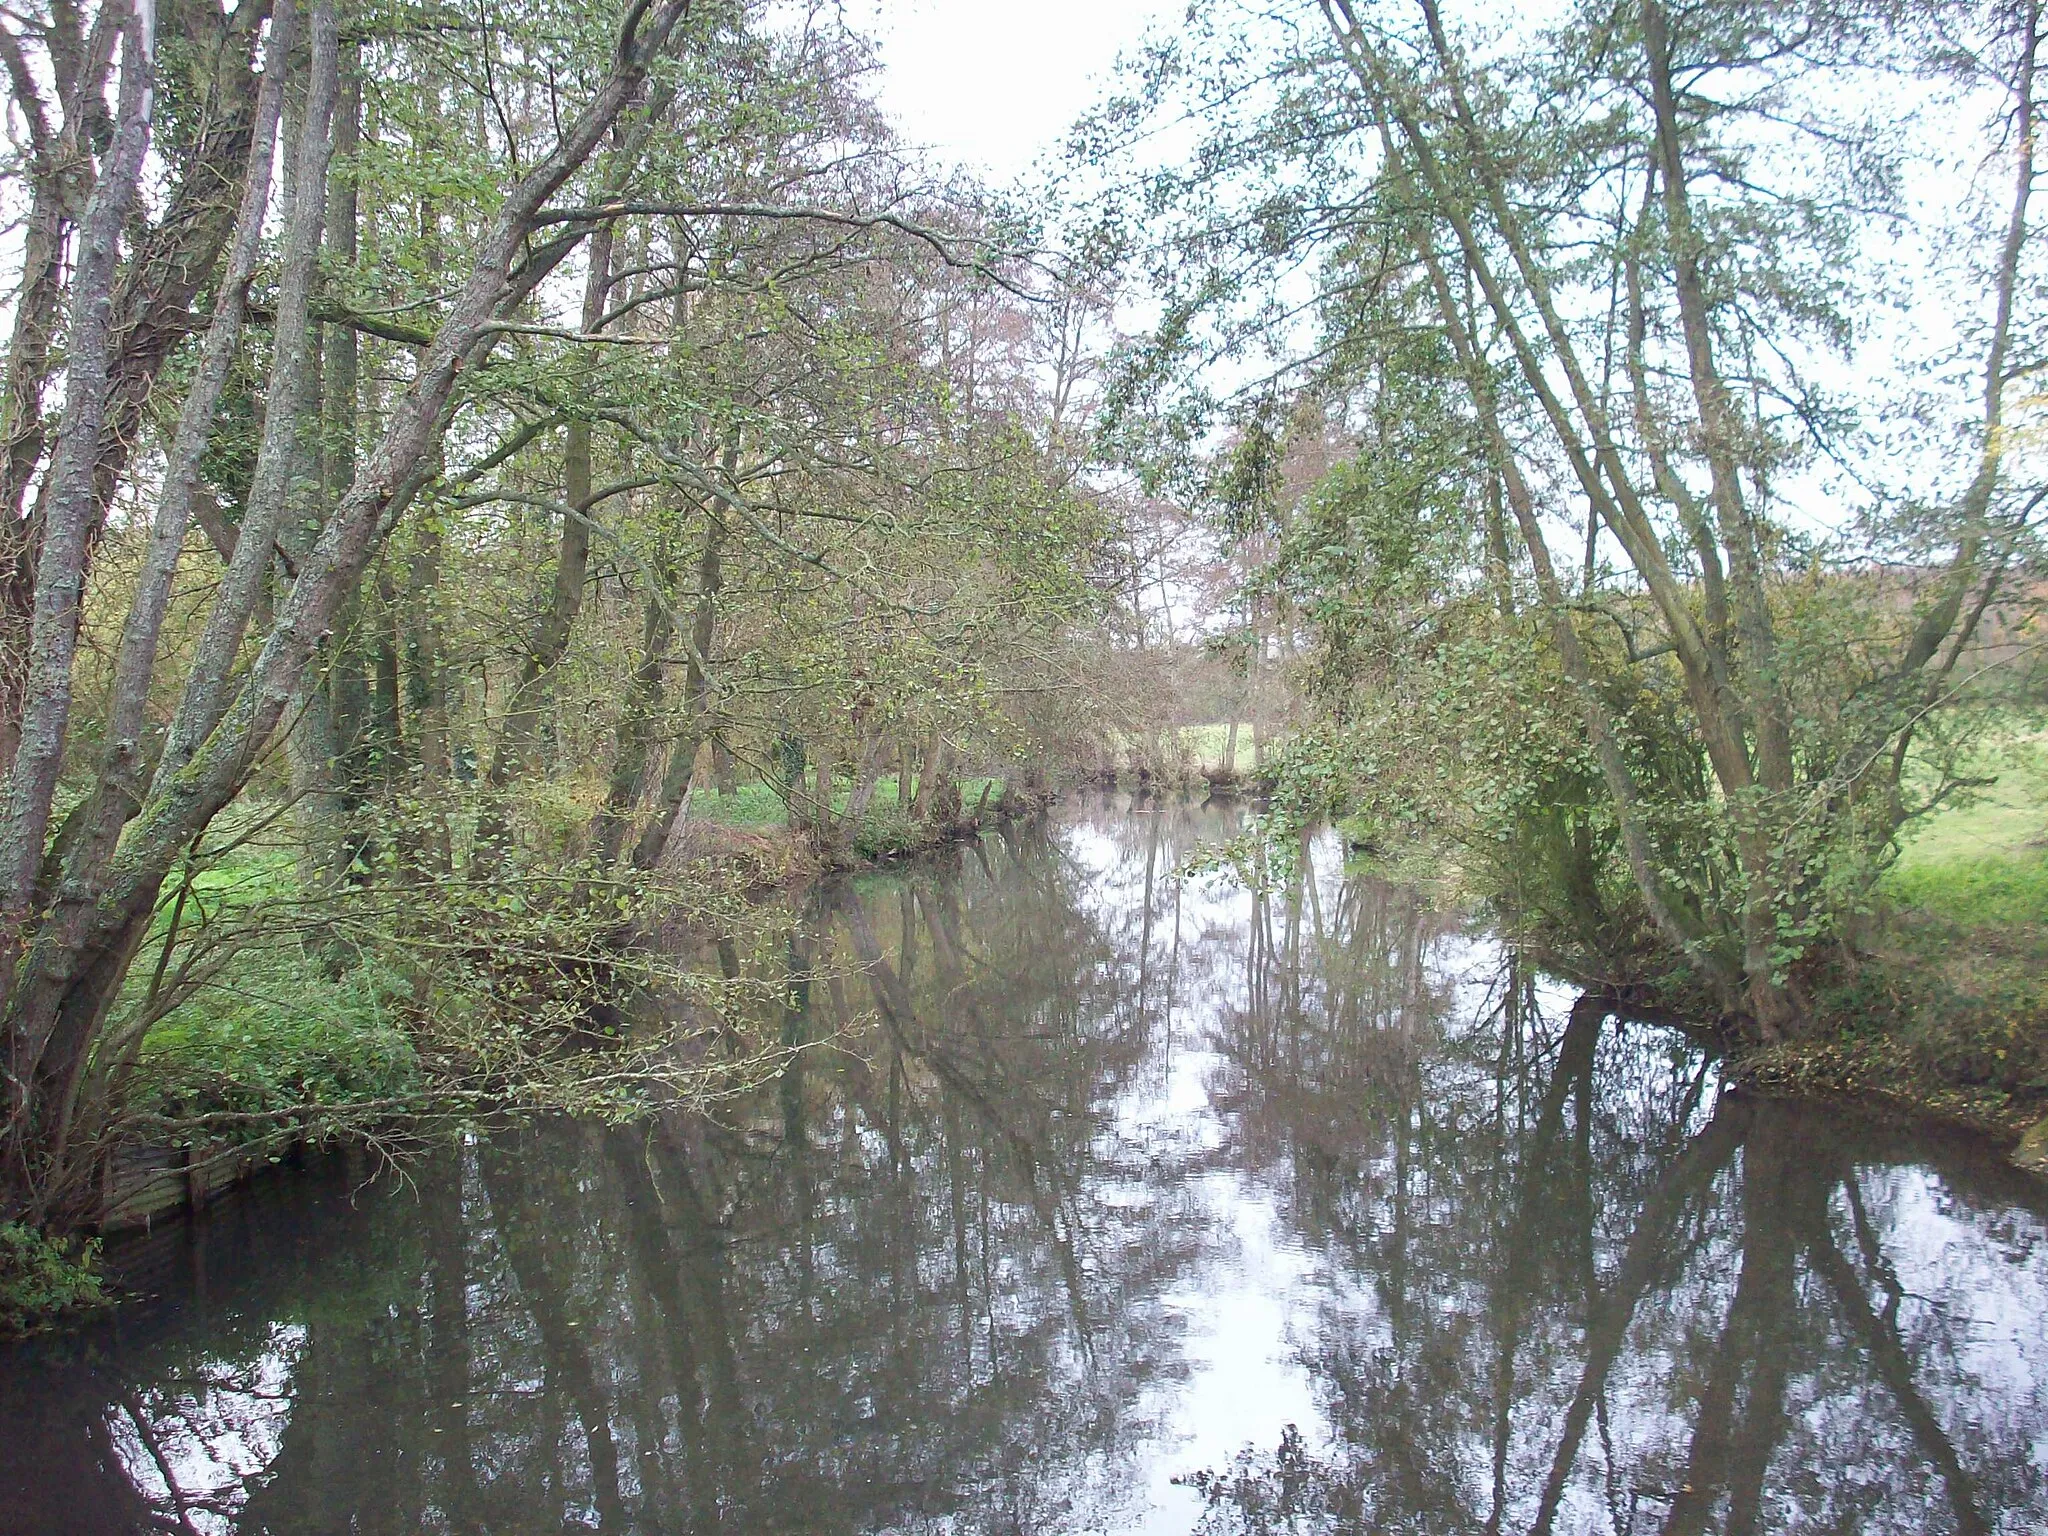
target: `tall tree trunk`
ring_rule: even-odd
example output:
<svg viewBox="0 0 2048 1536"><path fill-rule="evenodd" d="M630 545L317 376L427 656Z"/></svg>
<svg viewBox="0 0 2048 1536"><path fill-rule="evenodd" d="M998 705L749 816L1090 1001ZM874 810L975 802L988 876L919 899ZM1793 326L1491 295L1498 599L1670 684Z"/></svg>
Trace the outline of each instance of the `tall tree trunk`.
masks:
<svg viewBox="0 0 2048 1536"><path fill-rule="evenodd" d="M151 919L157 893L178 856L238 792L262 748L272 739L344 597L358 585L378 544L427 478L458 381L490 352L499 334L492 324L582 238L586 223L529 250L546 204L588 158L622 111L639 96L652 60L667 44L689 0L658 0L629 8L611 68L550 152L524 171L475 245L470 271L386 421L383 434L306 558L238 688L218 712L191 705L178 726L192 740L193 712L211 713L214 722L177 766L159 775L128 831L88 890L60 889L36 918L31 944L21 946L27 911L17 909L4 958L16 968L0 998L12 1077L4 1144L0 1146L0 1220L61 1221L88 1214L98 1185L94 1126L75 1137L72 1111L127 965ZM136 114L124 109L118 135L133 128Z"/></svg>
<svg viewBox="0 0 2048 1536"><path fill-rule="evenodd" d="M1769 1037L1797 1026L1799 1009L1766 963L1756 963L1769 946L1761 940L1756 914L1773 910L1780 874L1751 806L1756 782L1748 740L1750 722L1726 652L1702 629L1619 450L1607 416L1554 301L1549 277L1534 255L1462 83L1462 66L1444 31L1435 0L1420 0L1464 157L1454 168L1443 159L1405 87L1391 76L1357 20L1352 0L1324 0L1327 17L1379 117L1390 155L1399 130L1403 165L1411 163L1432 209L1452 228L1464 259L1576 479L1645 582L1679 660L1694 720L1726 804L1743 808L1731 817L1747 898L1742 919L1744 1013ZM1549 360L1540 354L1524 328L1523 309L1507 294L1465 195L1469 188L1490 214L1497 247L1504 248L1549 346ZM1553 362L1572 404L1553 386Z"/></svg>
<svg viewBox="0 0 2048 1536"><path fill-rule="evenodd" d="M228 708L234 664L271 572L274 554L288 513L300 445L300 411L313 375L311 296L325 218L326 175L332 146L331 123L338 92L339 43L332 0L316 0L312 13L313 60L299 143L292 148L297 167L287 212L264 427L234 554L221 580L159 763L152 792L162 791L187 765Z"/></svg>
<svg viewBox="0 0 2048 1536"><path fill-rule="evenodd" d="M663 862L682 821L682 815L695 771L696 759L709 727L711 680L709 657L715 641L719 597L723 584L722 553L729 534L724 503L713 504L697 569L697 601L688 640L683 723L672 745L665 774L652 813L633 849L633 867L650 870ZM727 450L728 471L737 460L737 447Z"/></svg>
<svg viewBox="0 0 2048 1536"><path fill-rule="evenodd" d="M1744 647L1739 674L1755 726L1757 776L1766 789L1785 792L1794 784L1790 711L1778 673L1776 638L1764 585L1762 538L1741 482L1738 455L1741 430L1730 393L1717 365L1704 274L1705 242L1694 222L1682 151L1668 22L1661 3L1643 0L1642 15L1656 133L1655 140L1681 326L1722 547L1727 553L1735 629Z"/></svg>
<svg viewBox="0 0 2048 1536"><path fill-rule="evenodd" d="M719 622L719 593L725 584L723 561L727 528L719 505L705 530L705 551L696 562L696 613L690 622L690 652L684 664L682 691L682 726L668 753L668 770L662 774L662 792L654 798L653 811L633 848L633 867L650 869L668 860L668 849L681 828L692 779L696 774L696 751L704 743L711 716L711 650Z"/></svg>
<svg viewBox="0 0 2048 1536"><path fill-rule="evenodd" d="M285 81L285 62L296 43L299 18L296 0L278 0L273 17L266 71L261 82L236 225L198 366L185 398L168 452L155 512L116 659L97 786L78 811L76 831L61 835L68 881L82 885L102 866L122 826L143 801L146 756L143 738L150 683L172 586L198 500L199 468L244 326L248 288L260 250Z"/></svg>
<svg viewBox="0 0 2048 1536"><path fill-rule="evenodd" d="M503 721L486 782L493 789L502 789L527 766L540 730L546 683L565 654L582 606L591 544L590 526L583 516L564 515L548 601L535 623ZM568 421L563 460L563 502L581 515L590 511L593 485L592 431L589 415L578 413ZM595 332L602 323L610 284L612 225L602 225L591 240L581 317L585 333Z"/></svg>
<svg viewBox="0 0 2048 1536"><path fill-rule="evenodd" d="M294 794L305 858L302 877L310 890L342 880L362 847L358 825L365 792L365 729L367 702L361 639L365 606L358 597L325 647L325 666L308 679L289 740ZM358 341L350 325L321 326L318 406L307 413L318 452L320 486L305 515L297 520L285 540L296 561L311 546L325 513L353 481L358 417ZM329 265L347 274L357 264L357 168L361 108L360 45L352 42L340 50L332 153L346 164L342 175L328 177L324 238Z"/></svg>
<svg viewBox="0 0 2048 1536"><path fill-rule="evenodd" d="M0 539L0 773L12 770L27 685L27 659L40 531L25 509L24 500L43 454L47 436L44 403L50 375L50 353L62 296L60 255L68 227L62 216L55 167L41 167L35 172L31 206L23 228L22 271L0 415Z"/></svg>
<svg viewBox="0 0 2048 1536"><path fill-rule="evenodd" d="M402 602L401 668L405 698L413 723L411 735L413 776L410 783L423 823L403 834L412 860L428 875L445 874L453 865L453 840L447 807L452 775L448 681L439 611L443 543L438 525L422 522L415 533Z"/></svg>
<svg viewBox="0 0 2048 1536"><path fill-rule="evenodd" d="M842 823L847 839L856 836L872 804L877 789L887 737L880 729L871 729L863 733L859 752L854 766L852 787Z"/></svg>
<svg viewBox="0 0 2048 1536"><path fill-rule="evenodd" d="M87 549L96 538L132 449L141 440L145 408L163 361L192 327L191 303L212 275L236 220L253 128L256 84L252 53L262 19L259 7L181 8L171 21L189 43L172 66L180 94L207 102L202 135L177 156L177 180L159 223L137 227L125 273L114 288L108 379L93 475L94 501L87 528ZM35 586L51 482L46 473L34 509L24 516L23 500L45 449L43 398L50 379L50 347L63 298L63 244L71 229L65 210L71 198L87 198L96 183L90 145L102 126L104 84L123 36L120 0L101 14L91 38L56 44L69 8L53 13L51 60L65 123L52 135L35 79L25 74L11 80L31 136L31 206L25 227L15 331L0 408L5 457L0 462L0 776L11 770L21 722Z"/></svg>
<svg viewBox="0 0 2048 1536"><path fill-rule="evenodd" d="M1552 632L1566 675L1572 683L1619 823L1627 862L1654 923L1665 936L1699 964L1731 1010L1737 1005L1740 985L1723 961L1705 946L1701 922L1666 885L1638 805L1638 792L1606 707L1595 686L1590 664L1571 620L1567 597L1554 567L1541 526L1534 493L1525 480L1498 413L1491 374L1430 237L1421 231L1415 237L1445 332L1464 371L1509 506L1532 563L1540 599L1550 617ZM1406 189L1405 171L1389 134L1382 135L1392 171Z"/></svg>
<svg viewBox="0 0 2048 1536"><path fill-rule="evenodd" d="M153 124L154 16L152 0L138 0L123 22L121 81L115 138L81 224L71 286L65 409L46 485L47 514L37 566L21 725L0 828L0 992L12 974L37 882L72 705L72 664L79 636L87 540L93 521L93 468L106 412L110 373L110 328L119 243L135 195Z"/></svg>
<svg viewBox="0 0 2048 1536"><path fill-rule="evenodd" d="M642 793L655 744L655 731L663 697L664 658L675 636L668 601L650 586L644 606L640 659L628 683L626 700L615 728L614 754L605 804L598 816L594 836L602 861L608 865L616 862L632 825L633 810ZM668 580L667 558L658 554L648 578L651 584Z"/></svg>

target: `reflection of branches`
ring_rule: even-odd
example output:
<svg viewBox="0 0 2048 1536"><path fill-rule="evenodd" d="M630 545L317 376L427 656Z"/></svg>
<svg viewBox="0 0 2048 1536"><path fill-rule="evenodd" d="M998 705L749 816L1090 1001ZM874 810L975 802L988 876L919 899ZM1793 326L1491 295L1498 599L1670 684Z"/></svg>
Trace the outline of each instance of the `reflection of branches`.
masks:
<svg viewBox="0 0 2048 1536"><path fill-rule="evenodd" d="M1653 1188L1638 1217L1621 1264L1608 1291L1594 1309L1585 1336L1586 1359L1543 1490L1533 1531L1542 1536L1552 1528L1570 1468L1577 1456L1595 1402L1620 1351L1639 1300L1669 1265L1668 1239L1693 1198L1707 1186L1731 1158L1740 1142L1744 1115L1724 1107L1704 1131L1692 1141Z"/></svg>
<svg viewBox="0 0 2048 1536"><path fill-rule="evenodd" d="M1316 1529L1516 1530L1598 1520L1596 1482L1619 1530L1669 1506L1669 1536L1760 1525L1768 1470L1800 1469L1771 1501L1880 1526L1905 1484L1940 1472L1966 1534L2025 1523L1996 1442L1943 1437L1969 1406L1966 1379L1936 1370L1884 1246L1908 1218L1842 1184L1842 1169L1900 1154L1830 1117L1826 1160L1780 1110L1713 1098L1714 1069L1605 1022L1599 998L1544 1019L1527 973L1446 983L1468 952L1396 888L1304 868L1270 893L1247 1007L1245 902L1210 906L1191 884L1185 953L1167 963L1173 819L1113 825L1066 863L1023 835L878 892L825 888L805 915L698 962L752 999L746 1019L783 1043L786 1073L715 1124L677 1112L622 1130L544 1129L428 1165L418 1206L393 1201L311 1308L287 1447L271 1458L238 1519L288 1530L305 1510L385 1501L393 1528L510 1529L557 1490L644 1529L1043 1529L1085 1524L1061 1480L1107 1486L1173 1386L1168 1287L1208 1275L1180 1267L1208 1241L1201 1176L1241 1165L1269 1191L1282 1242L1315 1276L1282 1304L1332 1435L1297 1434L1230 1463L1199 1529ZM187 1353L128 1362L188 1499L196 1482L186 1429L155 1394L232 1381L233 1323L302 1306L295 1262L227 1264L215 1236L214 1284L240 1287ZM1119 1106L1162 1104L1157 1001L1131 1006L1138 977L1153 994L1174 985L1217 1061L1211 1099L1235 1145L1147 1121L1136 1157ZM97 1385L91 1407L120 1443L108 1488L164 1502L148 1454ZM1886 1440L1875 1449L1800 1440L1830 1430L1835 1392ZM1928 1156L1951 1187L1983 1187L1935 1148ZM836 1027L833 1010L853 1050L803 1048ZM389 1489L345 1470L404 1467ZM268 1223L264 1241L297 1244L292 1223Z"/></svg>
<svg viewBox="0 0 2048 1536"><path fill-rule="evenodd" d="M1028 1198L1055 1247L1081 1347L1087 1350L1090 1337L1080 1265L1074 1252L1075 1217L1073 1181L1062 1176L1056 1160L1043 1156L1033 1136L1011 1124L992 1100L945 1052L920 1033L918 1041L911 1037L916 1025L915 1006L900 977L884 958L858 894L847 891L841 905L881 1015L903 1050L927 1063L941 1082L976 1109L986 1124L1006 1140L1018 1160ZM1042 1168L1051 1187L1049 1206L1040 1190L1038 1175Z"/></svg>
<svg viewBox="0 0 2048 1536"><path fill-rule="evenodd" d="M565 1285L556 1276L542 1240L529 1231L528 1222L540 1214L535 1202L527 1195L520 1160L496 1146L487 1146L478 1160L506 1253L542 1340L551 1377L560 1380L580 1420L589 1457L594 1494L602 1525L616 1530L626 1524L621 1494L617 1448L611 1432L609 1414L588 1349L567 1319Z"/></svg>
<svg viewBox="0 0 2048 1536"><path fill-rule="evenodd" d="M716 1277L699 1277L699 1305L692 1307L683 1289L683 1275L696 1275L713 1243L702 1229L702 1203L679 1158L664 1158L679 1193L673 1204L698 1231L679 1251L665 1215L671 1206L657 1189L652 1170L658 1143L655 1134L640 1136L622 1129L607 1134L606 1150L623 1192L630 1252L641 1281L663 1322L658 1345L668 1352L677 1396L689 1482L697 1495L699 1524L707 1531L715 1526L716 1490L705 1443L717 1432L736 1433L746 1421L739 1400L730 1331L717 1295ZM701 1337L709 1343L710 1361L701 1359L693 1341Z"/></svg>
<svg viewBox="0 0 2048 1536"><path fill-rule="evenodd" d="M1939 1421L1914 1383L1912 1364L1889 1318L1881 1319L1872 1313L1865 1291L1837 1246L1824 1220L1808 1220L1804 1243L1811 1263L1829 1287L1843 1313L1877 1367L1880 1376L1898 1405L1921 1453L1942 1475L1962 1536L1978 1536L1990 1529L1976 1506L1971 1479Z"/></svg>
<svg viewBox="0 0 2048 1536"><path fill-rule="evenodd" d="M149 1457L165 1487L175 1528L192 1536L199 1536L198 1530L191 1522L189 1510L191 1506L179 1483L176 1473L158 1442L147 1409L132 1392L122 1398L122 1407L140 1443Z"/></svg>
<svg viewBox="0 0 2048 1536"><path fill-rule="evenodd" d="M459 1156L424 1174L419 1183L428 1236L427 1364L433 1397L432 1413L451 1487L441 1502L451 1527L458 1535L475 1529L476 1485L470 1445L468 1402L472 1385L472 1356L469 1320L468 1231L462 1219L462 1160Z"/></svg>
<svg viewBox="0 0 2048 1536"><path fill-rule="evenodd" d="M1494 1292L1494 1309L1500 1321L1495 1372L1496 1419L1492 1452L1493 1487L1487 1530L1496 1533L1505 1514L1507 1457L1512 1434L1513 1390L1523 1317L1535 1291L1531 1281L1541 1250L1534 1233L1549 1194L1553 1146L1562 1127L1565 1101L1573 1086L1590 1079L1599 1035L1609 1013L1602 1000L1588 993L1574 1005L1558 1050L1558 1059L1539 1110L1532 1146L1524 1151L1518 1208L1506 1235L1505 1257ZM1504 1023L1517 1023L1518 981L1511 975L1504 1003Z"/></svg>
<svg viewBox="0 0 2048 1536"><path fill-rule="evenodd" d="M1729 1507L1726 1529L1732 1536L1754 1530L1760 1512L1763 1480L1783 1424L1783 1396L1789 1369L1788 1350L1772 1330L1797 1314L1795 1218L1785 1206L1820 1196L1822 1187L1807 1170L1790 1165L1790 1148L1774 1121L1766 1119L1745 1140L1743 1176L1743 1262L1708 1385L1699 1402L1687 1474L1674 1498L1667 1530L1674 1535L1702 1530L1712 1502L1716 1468L1726 1464ZM1748 1387L1739 1426L1733 1416L1736 1380L1747 1367Z"/></svg>

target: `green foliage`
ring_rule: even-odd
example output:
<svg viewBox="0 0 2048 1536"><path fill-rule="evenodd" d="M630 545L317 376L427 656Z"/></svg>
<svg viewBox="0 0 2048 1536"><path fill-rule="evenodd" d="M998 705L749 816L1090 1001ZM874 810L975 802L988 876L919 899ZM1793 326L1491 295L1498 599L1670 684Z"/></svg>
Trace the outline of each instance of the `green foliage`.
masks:
<svg viewBox="0 0 2048 1536"><path fill-rule="evenodd" d="M723 824L744 827L782 826L787 822L787 806L769 785L757 781L736 784L731 793L700 794L692 801L692 815Z"/></svg>
<svg viewBox="0 0 2048 1536"><path fill-rule="evenodd" d="M252 1115L302 1109L309 1114L367 1104L401 1107L424 1087L413 1041L394 1005L403 994L403 977L374 960L364 958L333 977L296 942L240 948L207 984L169 1013L149 1034L142 1048L135 1084L137 1108L172 1120L227 1112Z"/></svg>
<svg viewBox="0 0 2048 1536"><path fill-rule="evenodd" d="M0 1338L46 1326L64 1316L104 1304L108 1300L104 1280L95 1267L99 1252L98 1240L61 1242L18 1223L0 1224Z"/></svg>
<svg viewBox="0 0 2048 1536"><path fill-rule="evenodd" d="M869 809L851 838L851 850L862 859L875 860L906 856L930 845L932 833L894 805L878 803Z"/></svg>

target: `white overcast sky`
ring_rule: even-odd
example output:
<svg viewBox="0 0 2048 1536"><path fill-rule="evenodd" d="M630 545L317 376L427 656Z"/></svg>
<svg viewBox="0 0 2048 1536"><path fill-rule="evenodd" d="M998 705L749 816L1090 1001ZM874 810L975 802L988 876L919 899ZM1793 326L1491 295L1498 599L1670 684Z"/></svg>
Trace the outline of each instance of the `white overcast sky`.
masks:
<svg viewBox="0 0 2048 1536"><path fill-rule="evenodd" d="M993 185L1004 186L1027 171L1038 156L1056 147L1066 127L1101 96L1119 52L1137 42L1149 20L1180 10L1182 0L848 0L847 17L879 42L885 69L878 94L909 140L930 147L941 164L976 167Z"/></svg>

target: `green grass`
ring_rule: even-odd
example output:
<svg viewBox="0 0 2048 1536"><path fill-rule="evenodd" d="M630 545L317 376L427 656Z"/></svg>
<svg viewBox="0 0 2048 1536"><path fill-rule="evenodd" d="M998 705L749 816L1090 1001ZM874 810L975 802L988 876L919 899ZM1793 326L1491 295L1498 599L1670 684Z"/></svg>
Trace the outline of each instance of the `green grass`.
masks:
<svg viewBox="0 0 2048 1536"><path fill-rule="evenodd" d="M154 979L174 908L178 911L181 952L172 959L171 977L190 953L182 948L210 930L237 934L217 961L202 961L204 982L150 1030L140 1047L134 1088L138 1108L170 1116L220 1112L265 1113L292 1108L327 1108L400 1098L416 1090L420 1077L411 1038L390 1007L404 983L378 966L311 952L312 930L301 930L297 860L291 847L251 840L234 847L194 877L182 906L175 900L179 876L173 875L124 989L123 1005L139 1008ZM225 826L226 837L254 827L245 827Z"/></svg>
<svg viewBox="0 0 2048 1536"><path fill-rule="evenodd" d="M731 795L717 793L701 794L692 800L691 813L720 824L751 828L786 825L786 809L781 799L764 782L738 784Z"/></svg>
<svg viewBox="0 0 2048 1536"><path fill-rule="evenodd" d="M1887 895L1896 903L1921 909L1967 927L1989 924L2038 924L2048 920L2048 733L2028 732L2003 737L1982 749L1972 769L1995 782L1943 807L1908 831L1899 860L1885 882Z"/></svg>
<svg viewBox="0 0 2048 1536"><path fill-rule="evenodd" d="M163 1018L142 1043L135 1086L140 1108L171 1117L222 1112L264 1114L302 1107L311 1111L401 1100L422 1090L425 1072L395 1004L408 993L405 980L374 962L319 946L317 926L301 930L294 907L299 894L296 860L289 847L253 842L236 847L196 877L179 919L183 941L205 926L246 928L245 943L226 956L198 990ZM927 846L931 836L898 809L895 777L880 781L872 808L849 842L854 853L869 859L897 856ZM732 795L700 794L692 812L728 826L761 830L787 825L786 807L767 784L741 783ZM151 982L169 923L175 879L125 989L124 1005L138 1007ZM999 779L959 779L963 807L971 815L986 787L991 803L1002 788ZM844 811L850 786L837 786L836 809ZM278 919L267 933L262 918L267 911Z"/></svg>
<svg viewBox="0 0 2048 1536"><path fill-rule="evenodd" d="M331 977L293 940L253 945L234 954L216 976L151 1030L141 1050L137 1087L146 1108L173 1115L227 1111L261 1113L296 1107L331 1108L403 1098L420 1087L419 1069L410 1034L390 1009L400 980L364 963Z"/></svg>

